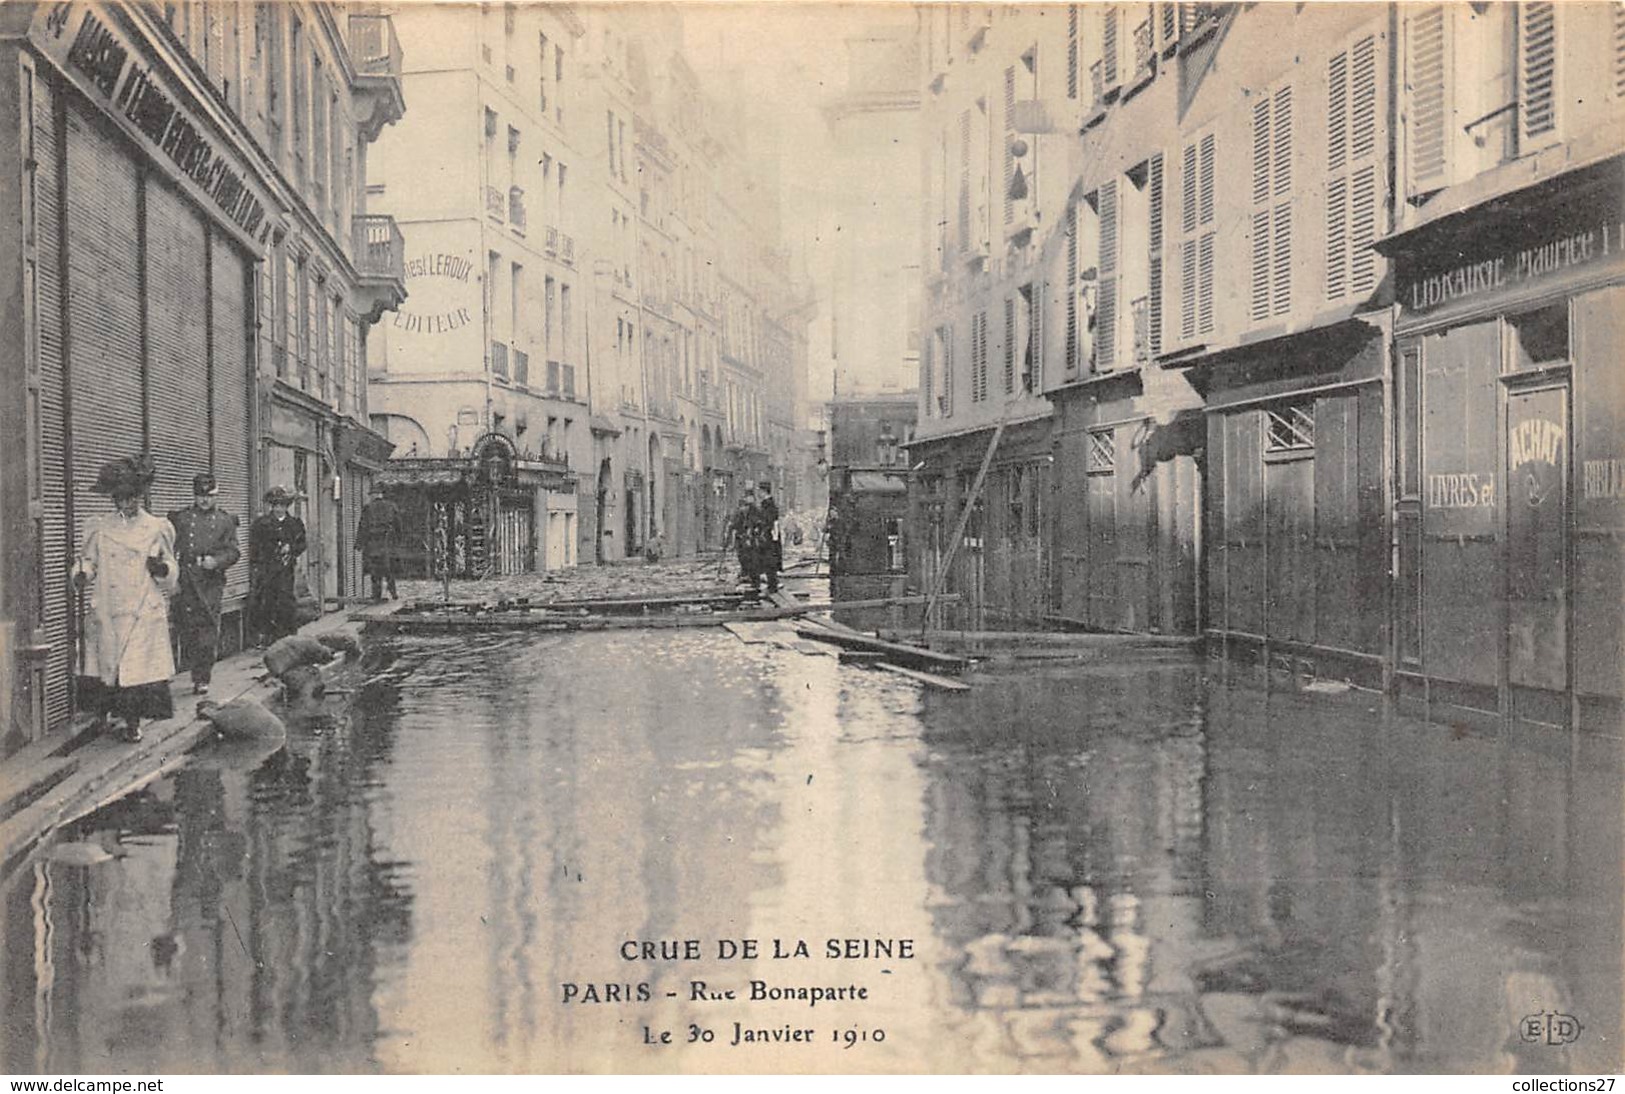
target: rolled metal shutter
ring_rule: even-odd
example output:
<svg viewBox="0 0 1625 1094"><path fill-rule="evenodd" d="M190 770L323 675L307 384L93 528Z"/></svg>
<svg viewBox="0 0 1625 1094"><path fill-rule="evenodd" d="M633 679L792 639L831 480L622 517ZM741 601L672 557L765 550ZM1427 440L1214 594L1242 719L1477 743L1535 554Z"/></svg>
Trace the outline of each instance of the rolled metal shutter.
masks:
<svg viewBox="0 0 1625 1094"><path fill-rule="evenodd" d="M62 249L61 244L62 217L60 157L63 137L56 124L55 105L59 93L53 81L37 75L33 80L35 158L37 162L35 188L37 330L40 377L41 458L43 466L42 517L39 548L43 578L44 637L52 648L48 662L45 702L49 730L63 727L70 714L70 677L73 671L72 624L74 611L68 578L75 548L67 522L69 484L74 471L68 464L64 378Z"/></svg>
<svg viewBox="0 0 1625 1094"><path fill-rule="evenodd" d="M212 399L213 469L220 486L219 507L239 519L239 547L244 558L227 572L225 595L228 608L246 596L248 590L247 535L254 512L250 492L253 449L250 418L251 396L248 342L250 336L248 264L241 251L217 233L210 242Z"/></svg>
<svg viewBox="0 0 1625 1094"><path fill-rule="evenodd" d="M76 545L87 518L110 510L108 498L92 492L100 467L109 460L135 455L143 450L143 419L138 174L130 149L75 103L67 111L67 224L69 284L65 287L69 329L73 513L75 527L68 529L69 540Z"/></svg>
<svg viewBox="0 0 1625 1094"><path fill-rule="evenodd" d="M192 505L191 477L210 468L210 411L208 357L206 235L204 221L187 198L152 177L146 185L146 304L149 356L148 375L149 435L159 474L152 488L152 510L157 516Z"/></svg>
<svg viewBox="0 0 1625 1094"><path fill-rule="evenodd" d="M364 485L359 472L350 466L341 470L342 481L341 490L340 538L342 545L340 564L341 595L354 597L363 595L361 582L359 545L356 534L359 520L359 513L363 500Z"/></svg>

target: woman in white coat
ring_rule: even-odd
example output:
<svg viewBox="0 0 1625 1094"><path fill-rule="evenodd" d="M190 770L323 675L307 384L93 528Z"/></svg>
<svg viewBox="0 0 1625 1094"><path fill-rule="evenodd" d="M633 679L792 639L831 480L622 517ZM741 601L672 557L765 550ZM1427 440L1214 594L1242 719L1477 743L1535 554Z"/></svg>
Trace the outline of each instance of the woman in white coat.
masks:
<svg viewBox="0 0 1625 1094"><path fill-rule="evenodd" d="M104 731L111 717L122 719L122 740L140 741L140 720L173 717L169 680L175 673L168 626L168 600L177 588L179 566L174 554L175 532L170 522L145 511L140 500L156 474L150 457L115 460L102 468L94 490L111 496L116 511L88 519L74 575L75 583L87 600L78 687L79 707L94 713Z"/></svg>

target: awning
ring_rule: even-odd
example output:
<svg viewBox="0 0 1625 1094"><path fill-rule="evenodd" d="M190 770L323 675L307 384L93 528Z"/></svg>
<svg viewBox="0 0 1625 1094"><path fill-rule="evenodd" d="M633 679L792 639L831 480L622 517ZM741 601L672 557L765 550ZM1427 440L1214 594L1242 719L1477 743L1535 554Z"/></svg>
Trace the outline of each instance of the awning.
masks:
<svg viewBox="0 0 1625 1094"><path fill-rule="evenodd" d="M591 432L598 435L619 436L623 430L605 415L593 415L590 419L589 426Z"/></svg>

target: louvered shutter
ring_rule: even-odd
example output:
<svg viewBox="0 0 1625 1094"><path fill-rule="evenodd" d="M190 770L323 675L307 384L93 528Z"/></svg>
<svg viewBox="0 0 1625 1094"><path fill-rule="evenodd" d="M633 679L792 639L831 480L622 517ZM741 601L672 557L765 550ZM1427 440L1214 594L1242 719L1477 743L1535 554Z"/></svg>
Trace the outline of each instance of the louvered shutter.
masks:
<svg viewBox="0 0 1625 1094"><path fill-rule="evenodd" d="M89 120L76 104L67 110L67 192L68 284L64 287L70 341L68 366L71 395L70 441L73 455L72 481L75 524L68 537L75 550L89 517L111 511L107 497L92 492L100 467L110 460L137 455L144 450L143 424L144 410L140 268L140 185L136 164L99 121Z"/></svg>
<svg viewBox="0 0 1625 1094"><path fill-rule="evenodd" d="M943 416L951 416L954 409L955 329L950 325L943 329Z"/></svg>
<svg viewBox="0 0 1625 1094"><path fill-rule="evenodd" d="M1177 39L1178 32L1176 4L1171 2L1158 3L1161 41L1161 45L1165 47L1174 43Z"/></svg>
<svg viewBox="0 0 1625 1094"><path fill-rule="evenodd" d="M1150 354L1154 357L1161 352L1161 341L1163 298L1162 269L1164 197L1163 158L1159 152L1150 159L1148 169L1148 204L1149 268L1148 333ZM1172 5L1164 5L1165 12L1172 11Z"/></svg>
<svg viewBox="0 0 1625 1094"><path fill-rule="evenodd" d="M1095 369L1103 373L1116 368L1116 342L1118 305L1118 221L1117 180L1106 181L1099 193L1099 250L1098 257L1099 279L1095 344Z"/></svg>
<svg viewBox="0 0 1625 1094"><path fill-rule="evenodd" d="M1028 351L1030 358L1029 391L1042 392L1044 385L1044 305L1044 292L1048 287L1047 283L1035 283L1028 291Z"/></svg>
<svg viewBox="0 0 1625 1094"><path fill-rule="evenodd" d="M1253 114L1253 172L1252 195L1254 210L1252 217L1252 246L1250 276L1250 317L1254 322L1267 318L1270 304L1270 232L1271 218L1269 209L1271 154L1270 138L1271 112L1269 99L1265 97L1255 104Z"/></svg>
<svg viewBox="0 0 1625 1094"><path fill-rule="evenodd" d="M1613 90L1616 98L1625 98L1625 4L1617 1L1612 4L1613 20L1612 49L1612 62Z"/></svg>
<svg viewBox="0 0 1625 1094"><path fill-rule="evenodd" d="M216 232L211 236L210 277L212 286L211 329L212 468L220 487L219 508L239 518L239 548L245 560L227 571L225 595L229 602L246 596L248 586L247 532L254 510L251 500L252 435L249 428L252 382L249 340L253 329L248 282L248 264L240 251Z"/></svg>
<svg viewBox="0 0 1625 1094"><path fill-rule="evenodd" d="M1447 15L1443 5L1432 5L1412 11L1408 21L1409 155L1409 194L1424 194L1441 188L1447 183L1448 155L1446 93L1447 35ZM1616 4L1616 14L1625 8Z"/></svg>
<svg viewBox="0 0 1625 1094"><path fill-rule="evenodd" d="M1193 337L1196 331L1197 269L1197 248L1195 239L1186 239L1180 243L1181 281L1181 319L1180 328L1181 338L1187 340Z"/></svg>
<svg viewBox="0 0 1625 1094"><path fill-rule="evenodd" d="M159 516L191 505L191 476L211 469L209 416L208 339L206 237L203 219L185 196L156 180L149 180L146 189L147 238L146 275L149 356L148 369L151 450L159 472L151 492L152 511Z"/></svg>
<svg viewBox="0 0 1625 1094"><path fill-rule="evenodd" d="M1015 70L1012 65L1004 70L1004 136L1002 153L1003 167L1003 182L1002 195L1004 224L1008 227L1014 222L1014 202L1012 191L1015 162L1012 146L1014 138Z"/></svg>
<svg viewBox="0 0 1625 1094"><path fill-rule="evenodd" d="M1004 303L1004 368L1003 385L1005 394L1013 394L1015 389L1016 309L1014 296L1006 296Z"/></svg>
<svg viewBox="0 0 1625 1094"><path fill-rule="evenodd" d="M1080 82L1079 73L1080 56L1079 51L1079 36L1080 10L1078 4L1068 6L1066 89L1067 98L1073 100L1078 99Z"/></svg>
<svg viewBox="0 0 1625 1094"><path fill-rule="evenodd" d="M1216 154L1216 146L1214 134L1208 133L1202 138L1200 144L1200 176L1198 197L1199 207L1199 220L1202 225L1212 224L1214 216L1214 178Z"/></svg>
<svg viewBox="0 0 1625 1094"><path fill-rule="evenodd" d="M933 349L934 338L927 338L923 347L920 378L924 415L928 417L937 416L940 412L934 400L935 386L934 378L935 356Z"/></svg>
<svg viewBox="0 0 1625 1094"><path fill-rule="evenodd" d="M1518 5L1519 31L1520 143L1536 142L1557 130L1556 77L1557 33L1555 4L1551 2L1523 2Z"/></svg>
<svg viewBox="0 0 1625 1094"><path fill-rule="evenodd" d="M1378 85L1376 37L1366 36L1328 62L1328 126L1326 204L1326 292L1328 300L1363 297L1375 289L1377 281L1377 257L1371 248L1379 231L1378 114Z"/></svg>
<svg viewBox="0 0 1625 1094"><path fill-rule="evenodd" d="M1214 254L1215 238L1213 232L1202 234L1198 242L1197 270L1198 282L1197 318L1199 333L1210 333L1214 328Z"/></svg>
<svg viewBox="0 0 1625 1094"><path fill-rule="evenodd" d="M1078 207L1075 201L1068 206L1066 232L1066 254L1065 343L1064 366L1068 377L1075 375L1078 365L1079 332L1078 328L1079 260L1079 216Z"/></svg>
<svg viewBox="0 0 1625 1094"><path fill-rule="evenodd" d="M1103 88L1108 89L1115 87L1118 83L1118 54L1119 50L1118 31L1118 9L1114 6L1108 6L1103 15L1102 60L1102 74Z"/></svg>

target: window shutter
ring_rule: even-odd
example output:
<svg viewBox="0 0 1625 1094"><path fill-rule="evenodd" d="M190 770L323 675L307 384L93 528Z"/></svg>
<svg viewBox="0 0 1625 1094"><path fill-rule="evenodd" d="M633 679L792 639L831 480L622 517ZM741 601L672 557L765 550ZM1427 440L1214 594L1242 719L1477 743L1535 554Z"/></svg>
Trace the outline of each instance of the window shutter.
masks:
<svg viewBox="0 0 1625 1094"><path fill-rule="evenodd" d="M978 316L980 321L977 342L977 354L979 363L978 386L979 398L985 401L988 396L988 354L987 350L988 330L987 313L984 309Z"/></svg>
<svg viewBox="0 0 1625 1094"><path fill-rule="evenodd" d="M1117 322L1117 277L1102 277L1098 287L1095 340L1095 372L1111 372L1115 367L1115 333Z"/></svg>
<svg viewBox="0 0 1625 1094"><path fill-rule="evenodd" d="M1182 159L1182 195L1181 232L1188 233L1195 229L1197 222L1197 146L1193 144L1185 147Z"/></svg>
<svg viewBox="0 0 1625 1094"><path fill-rule="evenodd" d="M1045 310L1043 306L1044 294L1048 287L1047 283L1034 283L1029 292L1027 304L1028 308L1028 351L1030 358L1029 390L1036 393L1043 391L1044 331L1043 315Z"/></svg>
<svg viewBox="0 0 1625 1094"><path fill-rule="evenodd" d="M1197 322L1199 333L1210 333L1214 328L1214 303L1213 292L1214 262L1214 233L1208 232L1199 239L1197 263L1198 279Z"/></svg>
<svg viewBox="0 0 1625 1094"><path fill-rule="evenodd" d="M1255 105L1253 113L1253 179L1252 200L1255 205L1266 203L1270 195L1271 151L1271 104L1266 96Z"/></svg>
<svg viewBox="0 0 1625 1094"><path fill-rule="evenodd" d="M1011 194L1015 167L1012 147L1014 136L1013 120L1015 97L1015 70L1013 66L1004 69L1004 137L1002 153L1003 165L1003 221L1006 226L1012 225L1014 218L1014 201Z"/></svg>
<svg viewBox="0 0 1625 1094"><path fill-rule="evenodd" d="M1197 266L1197 248L1195 239L1185 239L1181 244L1181 338L1188 340L1196 334Z"/></svg>
<svg viewBox="0 0 1625 1094"><path fill-rule="evenodd" d="M1115 367L1116 358L1118 239L1118 216L1117 181L1113 178L1104 184L1099 193L1099 245L1098 260L1099 278L1096 341L1096 366L1099 371L1108 371Z"/></svg>
<svg viewBox="0 0 1625 1094"><path fill-rule="evenodd" d="M1612 5L1613 21L1612 55L1613 61L1613 89L1616 97L1625 98L1625 4L1616 2Z"/></svg>
<svg viewBox="0 0 1625 1094"><path fill-rule="evenodd" d="M1068 6L1066 92L1068 99L1077 100L1079 92L1079 36L1080 10L1078 4Z"/></svg>
<svg viewBox="0 0 1625 1094"><path fill-rule="evenodd" d="M939 410L934 401L934 379L935 357L933 349L933 339L927 338L923 347L921 377L920 381L923 400L923 414L928 417L937 415Z"/></svg>
<svg viewBox="0 0 1625 1094"><path fill-rule="evenodd" d="M1275 206L1272 242L1274 267L1272 274L1272 313L1277 316L1285 314L1291 309L1292 242L1291 206L1288 201Z"/></svg>
<svg viewBox="0 0 1625 1094"><path fill-rule="evenodd" d="M1519 21L1519 65L1521 140L1530 141L1555 131L1557 124L1555 87L1556 81L1556 11L1553 2L1526 2L1518 5Z"/></svg>
<svg viewBox="0 0 1625 1094"><path fill-rule="evenodd" d="M1267 207L1254 212L1252 219L1252 252L1250 290L1250 318L1255 322L1266 319L1270 313L1270 242L1271 214Z"/></svg>
<svg viewBox="0 0 1625 1094"><path fill-rule="evenodd" d="M1118 85L1118 12L1116 6L1108 6L1104 14L1104 22L1102 44L1102 73L1103 87L1109 89Z"/></svg>
<svg viewBox="0 0 1625 1094"><path fill-rule="evenodd" d="M1176 4L1171 2L1159 3L1161 31L1161 42L1163 46L1170 45L1176 40L1178 33Z"/></svg>
<svg viewBox="0 0 1625 1094"><path fill-rule="evenodd" d="M1409 124L1410 168L1409 193L1420 194L1439 189L1445 184L1447 167L1446 64L1446 15L1444 5L1432 5L1417 10L1410 16L1408 37L1409 57L1408 81L1410 101ZM1625 7L1615 5L1616 17Z"/></svg>
<svg viewBox="0 0 1625 1094"><path fill-rule="evenodd" d="M1065 343L1064 366L1068 375L1075 374L1078 367L1078 246L1078 208L1074 201L1068 208L1066 231L1066 262Z"/></svg>
<svg viewBox="0 0 1625 1094"><path fill-rule="evenodd" d="M1006 394L1013 394L1015 389L1015 346L1016 334L1015 325L1016 317L1015 300L1013 296L1006 296L1004 303L1004 390Z"/></svg>
<svg viewBox="0 0 1625 1094"><path fill-rule="evenodd" d="M1376 170L1374 166L1365 166L1354 173L1350 190L1350 289L1357 296L1367 294L1375 288L1376 255L1371 246L1376 237L1378 188L1376 182Z"/></svg>
<svg viewBox="0 0 1625 1094"><path fill-rule="evenodd" d="M1160 153L1152 156L1148 166L1148 227L1150 258L1149 263L1149 344L1152 357L1161 352L1162 290L1163 204L1164 199L1163 178L1163 158ZM1172 11L1172 5L1164 5L1164 12Z"/></svg>
<svg viewBox="0 0 1625 1094"><path fill-rule="evenodd" d="M955 330L950 324L943 329L943 416L951 416L953 412L954 374L954 365L955 361L954 346Z"/></svg>
<svg viewBox="0 0 1625 1094"><path fill-rule="evenodd" d="M1200 149L1199 215L1201 224L1206 225L1212 223L1214 215L1214 175L1216 150L1214 135L1210 133L1201 138Z"/></svg>
<svg viewBox="0 0 1625 1094"><path fill-rule="evenodd" d="M1329 99L1326 198L1326 296L1330 300L1368 295L1376 286L1377 257L1371 248L1378 231L1377 53L1375 36L1366 36L1330 60L1328 69Z"/></svg>

